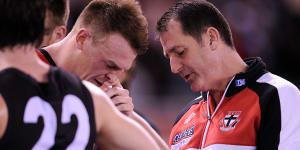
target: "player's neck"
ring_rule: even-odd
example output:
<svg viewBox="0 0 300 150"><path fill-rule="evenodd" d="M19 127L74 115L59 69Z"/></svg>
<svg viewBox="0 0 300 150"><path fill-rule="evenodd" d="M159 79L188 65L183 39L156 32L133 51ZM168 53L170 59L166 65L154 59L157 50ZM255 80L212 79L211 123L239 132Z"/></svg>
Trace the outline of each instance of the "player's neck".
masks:
<svg viewBox="0 0 300 150"><path fill-rule="evenodd" d="M218 78L216 86L217 88L213 89L219 92L225 91L227 85L232 78L237 74L241 72L246 72L246 71L248 67L246 63L243 60L238 54L235 50L231 49L227 49L226 51L222 52L223 59L221 59L220 68L220 75L222 75Z"/></svg>
<svg viewBox="0 0 300 150"><path fill-rule="evenodd" d="M218 81L217 79L215 83L215 87L212 91L211 89L210 92L214 99L216 104L218 104L222 96L220 93L223 93L228 85L228 83L232 80L235 75L241 72L246 72L246 71L248 67L246 63L243 60L238 54L235 50L228 48L226 49L223 50L225 51L221 51L222 53L221 55L223 59L221 59L220 65L219 65L221 69L220 68L219 74L222 76L219 76Z"/></svg>
<svg viewBox="0 0 300 150"><path fill-rule="evenodd" d="M8 68L14 68L18 69L31 76L35 79L40 82L45 82L49 79L47 79L47 74L49 71L49 66L42 62L38 57L35 52L36 48L32 45L18 45L16 46L3 48L0 52L0 70L2 70Z"/></svg>
<svg viewBox="0 0 300 150"><path fill-rule="evenodd" d="M56 43L54 43L44 48L49 54L58 67L65 68L64 66L69 62L67 62L70 58L70 54L69 54L73 47L70 47L70 42L71 40L69 39L73 37L69 36L66 37L62 40ZM71 48L71 50L69 49Z"/></svg>

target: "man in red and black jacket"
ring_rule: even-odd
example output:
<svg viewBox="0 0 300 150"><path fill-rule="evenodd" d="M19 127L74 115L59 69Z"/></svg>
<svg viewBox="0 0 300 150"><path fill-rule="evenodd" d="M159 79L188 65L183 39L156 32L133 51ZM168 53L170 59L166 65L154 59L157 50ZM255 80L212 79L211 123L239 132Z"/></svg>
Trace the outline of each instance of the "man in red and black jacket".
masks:
<svg viewBox="0 0 300 150"><path fill-rule="evenodd" d="M171 150L184 150L188 149L199 150L278 150L292 150L299 149L300 145L300 118L295 116L299 113L300 99L300 91L295 85L284 79L267 71L264 63L259 57L255 58L242 59L237 52L234 45L230 28L225 18L213 4L204 0L191 0L189 1L181 1L177 3L165 13L157 23L157 29L160 35L160 41L163 47L163 51L165 56L170 59L170 64L172 72L181 76L186 82L190 84L191 89L196 92L201 92L201 96L190 102L177 118L171 131L169 143Z"/></svg>

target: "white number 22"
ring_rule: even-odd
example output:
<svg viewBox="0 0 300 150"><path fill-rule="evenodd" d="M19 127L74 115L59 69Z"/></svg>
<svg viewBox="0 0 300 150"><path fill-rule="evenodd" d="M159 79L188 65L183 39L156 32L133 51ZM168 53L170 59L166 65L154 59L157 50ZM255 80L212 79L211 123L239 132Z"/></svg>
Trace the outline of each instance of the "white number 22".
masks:
<svg viewBox="0 0 300 150"><path fill-rule="evenodd" d="M44 123L44 127L41 136L31 150L47 150L51 148L55 143L55 138L57 127L57 117L54 110L49 103L37 96L30 98L26 105L24 115L24 123L37 123L40 115L43 119ZM85 149L85 148L88 143L90 133L90 129L89 118L86 108L82 102L78 97L69 94L64 97L62 104L62 110L61 123L66 124L70 123L72 114L76 116L78 121L78 125L74 139L71 143L67 148L67 150L81 150Z"/></svg>

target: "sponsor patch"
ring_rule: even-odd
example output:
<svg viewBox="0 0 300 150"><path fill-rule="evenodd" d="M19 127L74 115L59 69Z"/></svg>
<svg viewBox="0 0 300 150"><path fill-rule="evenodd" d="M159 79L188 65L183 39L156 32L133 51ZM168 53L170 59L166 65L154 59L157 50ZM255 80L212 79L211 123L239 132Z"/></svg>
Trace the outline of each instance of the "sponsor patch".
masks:
<svg viewBox="0 0 300 150"><path fill-rule="evenodd" d="M189 137L189 138L184 139L180 142L176 144L172 145L171 146L171 150L178 150L183 146L187 144L191 139L193 137Z"/></svg>
<svg viewBox="0 0 300 150"><path fill-rule="evenodd" d="M185 130L180 133L176 134L173 139L173 143L176 143L180 141L181 140L186 137L191 136L194 134L194 124L193 126Z"/></svg>
<svg viewBox="0 0 300 150"><path fill-rule="evenodd" d="M228 111L223 119L220 120L220 130L225 131L229 131L234 129L239 121L240 121L239 117L241 113L241 111Z"/></svg>

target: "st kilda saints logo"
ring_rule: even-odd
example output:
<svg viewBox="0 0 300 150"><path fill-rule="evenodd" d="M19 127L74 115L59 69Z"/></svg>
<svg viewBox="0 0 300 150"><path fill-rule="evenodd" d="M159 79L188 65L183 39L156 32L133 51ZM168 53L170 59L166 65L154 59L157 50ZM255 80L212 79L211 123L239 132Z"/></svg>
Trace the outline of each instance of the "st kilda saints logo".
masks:
<svg viewBox="0 0 300 150"><path fill-rule="evenodd" d="M225 131L229 131L234 129L239 121L240 121L239 117L241 113L241 111L228 111L223 119L220 120L220 130Z"/></svg>

